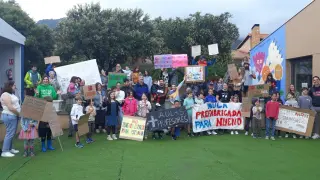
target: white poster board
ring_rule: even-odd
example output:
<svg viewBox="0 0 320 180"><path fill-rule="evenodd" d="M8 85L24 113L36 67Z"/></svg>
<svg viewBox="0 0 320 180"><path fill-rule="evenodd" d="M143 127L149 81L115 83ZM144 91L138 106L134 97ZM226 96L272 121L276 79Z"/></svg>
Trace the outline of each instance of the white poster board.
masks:
<svg viewBox="0 0 320 180"><path fill-rule="evenodd" d="M66 94L67 93L67 89L69 85L71 78L71 77L75 76L79 77L84 80L85 80L85 83L89 85L96 84L97 82L101 83L101 80L98 67L95 59L91 60L68 65L55 68L55 70L57 74L57 78L58 82L61 87L62 94Z"/></svg>
<svg viewBox="0 0 320 180"><path fill-rule="evenodd" d="M209 55L215 55L219 54L218 45L219 44L210 44L212 45L208 45Z"/></svg>
<svg viewBox="0 0 320 180"><path fill-rule="evenodd" d="M201 45L196 45L198 46L192 46L192 55L195 59L195 57L201 55Z"/></svg>

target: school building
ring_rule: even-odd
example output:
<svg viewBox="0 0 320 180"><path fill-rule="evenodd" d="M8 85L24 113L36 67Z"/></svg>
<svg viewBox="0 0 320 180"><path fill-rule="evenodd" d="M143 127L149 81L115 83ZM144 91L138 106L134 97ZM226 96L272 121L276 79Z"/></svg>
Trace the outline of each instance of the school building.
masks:
<svg viewBox="0 0 320 180"><path fill-rule="evenodd" d="M320 36L319 32L320 27L320 23L319 19L320 15L320 0L315 0L308 5L284 24L251 49L250 54L250 68L255 71L257 78L253 81L253 85L258 84L262 84L265 82L267 75L271 72L276 80L278 89L282 95L286 93L290 84L295 84L296 89L300 91L302 87L312 87L312 77L316 75L320 76Z"/></svg>

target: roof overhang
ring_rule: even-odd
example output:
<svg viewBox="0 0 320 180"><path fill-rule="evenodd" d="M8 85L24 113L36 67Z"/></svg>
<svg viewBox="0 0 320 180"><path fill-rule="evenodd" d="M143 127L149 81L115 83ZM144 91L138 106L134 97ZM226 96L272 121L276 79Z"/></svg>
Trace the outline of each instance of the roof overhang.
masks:
<svg viewBox="0 0 320 180"><path fill-rule="evenodd" d="M26 38L11 26L2 19L0 17L0 36L4 38L17 43L20 44L24 45L25 43Z"/></svg>

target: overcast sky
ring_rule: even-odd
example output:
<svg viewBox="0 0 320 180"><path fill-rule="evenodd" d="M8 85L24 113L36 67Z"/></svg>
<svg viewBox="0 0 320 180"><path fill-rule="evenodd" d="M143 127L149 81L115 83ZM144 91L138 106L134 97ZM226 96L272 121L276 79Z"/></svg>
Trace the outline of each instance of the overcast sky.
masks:
<svg viewBox="0 0 320 180"><path fill-rule="evenodd" d="M261 33L270 33L272 32L302 9L313 0L99 0L21 0L16 0L25 11L36 21L43 19L55 19L65 17L66 12L74 6L73 5L94 2L99 2L103 8L141 8L152 17L156 17L161 16L165 18L174 17L186 17L191 13L199 11L203 13L211 13L217 15L224 12L230 12L233 16L232 22L238 26L240 32L240 36L243 37L250 31L253 24L260 24L261 29Z"/></svg>

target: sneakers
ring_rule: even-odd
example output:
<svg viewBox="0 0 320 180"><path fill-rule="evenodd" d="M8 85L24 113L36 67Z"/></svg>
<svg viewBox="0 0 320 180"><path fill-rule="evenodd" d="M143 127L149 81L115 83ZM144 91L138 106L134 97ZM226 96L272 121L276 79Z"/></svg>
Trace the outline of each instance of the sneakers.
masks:
<svg viewBox="0 0 320 180"><path fill-rule="evenodd" d="M300 136L300 139L303 139L304 137L305 136Z"/></svg>
<svg viewBox="0 0 320 180"><path fill-rule="evenodd" d="M10 152L2 152L1 155L1 157L14 157L15 155Z"/></svg>
<svg viewBox="0 0 320 180"><path fill-rule="evenodd" d="M99 134L100 133L100 129L96 129L96 133Z"/></svg>
<svg viewBox="0 0 320 180"><path fill-rule="evenodd" d="M309 139L311 137L305 137L305 139Z"/></svg>
<svg viewBox="0 0 320 180"><path fill-rule="evenodd" d="M30 157L34 157L36 155L32 152L30 152Z"/></svg>
<svg viewBox="0 0 320 180"><path fill-rule="evenodd" d="M319 135L315 133L313 137L312 135L312 139L319 139L320 137Z"/></svg>
<svg viewBox="0 0 320 180"><path fill-rule="evenodd" d="M177 140L177 137L174 135L172 135L172 140Z"/></svg>
<svg viewBox="0 0 320 180"><path fill-rule="evenodd" d="M256 136L252 136L252 138L256 139L257 137Z"/></svg>
<svg viewBox="0 0 320 180"><path fill-rule="evenodd" d="M286 133L285 138L288 138L290 136L287 134Z"/></svg>
<svg viewBox="0 0 320 180"><path fill-rule="evenodd" d="M279 137L278 135L278 138L282 138L281 134Z"/></svg>
<svg viewBox="0 0 320 180"><path fill-rule="evenodd" d="M26 150L23 155L23 157L28 157L28 152Z"/></svg>
<svg viewBox="0 0 320 180"><path fill-rule="evenodd" d="M84 147L81 143L77 143L76 142L75 147L79 148L83 148Z"/></svg>
<svg viewBox="0 0 320 180"><path fill-rule="evenodd" d="M293 138L294 139L296 139L296 135L294 133Z"/></svg>
<svg viewBox="0 0 320 180"><path fill-rule="evenodd" d="M86 141L87 144L90 144L91 142L92 141L88 138Z"/></svg>
<svg viewBox="0 0 320 180"><path fill-rule="evenodd" d="M211 135L213 134L209 131L207 131L208 136L209 135Z"/></svg>
<svg viewBox="0 0 320 180"><path fill-rule="evenodd" d="M103 129L102 131L103 133L107 133L106 129Z"/></svg>
<svg viewBox="0 0 320 180"><path fill-rule="evenodd" d="M231 135L234 135L234 133L235 132L231 131Z"/></svg>
<svg viewBox="0 0 320 180"><path fill-rule="evenodd" d="M268 140L269 140L269 136L266 136L265 139Z"/></svg>
<svg viewBox="0 0 320 180"><path fill-rule="evenodd" d="M252 134L251 132L251 136L254 136L253 132Z"/></svg>
<svg viewBox="0 0 320 180"><path fill-rule="evenodd" d="M107 139L108 141L112 141L114 139L109 135L108 134Z"/></svg>
<svg viewBox="0 0 320 180"><path fill-rule="evenodd" d="M162 106L158 103L156 103L156 106L160 107Z"/></svg>
<svg viewBox="0 0 320 180"><path fill-rule="evenodd" d="M245 136L248 136L248 131L246 131L245 134Z"/></svg>
<svg viewBox="0 0 320 180"><path fill-rule="evenodd" d="M10 153L14 154L18 154L19 152L19 150L12 149L11 148Z"/></svg>
<svg viewBox="0 0 320 180"><path fill-rule="evenodd" d="M211 132L213 135L217 135L218 134L214 131L216 130L212 130Z"/></svg>
<svg viewBox="0 0 320 180"><path fill-rule="evenodd" d="M238 131L235 131L235 134L238 135L239 134Z"/></svg>
<svg viewBox="0 0 320 180"><path fill-rule="evenodd" d="M117 140L117 138L115 134L113 134L112 137L113 140Z"/></svg>
<svg viewBox="0 0 320 180"><path fill-rule="evenodd" d="M275 138L273 137L271 137L271 140L275 141Z"/></svg>

